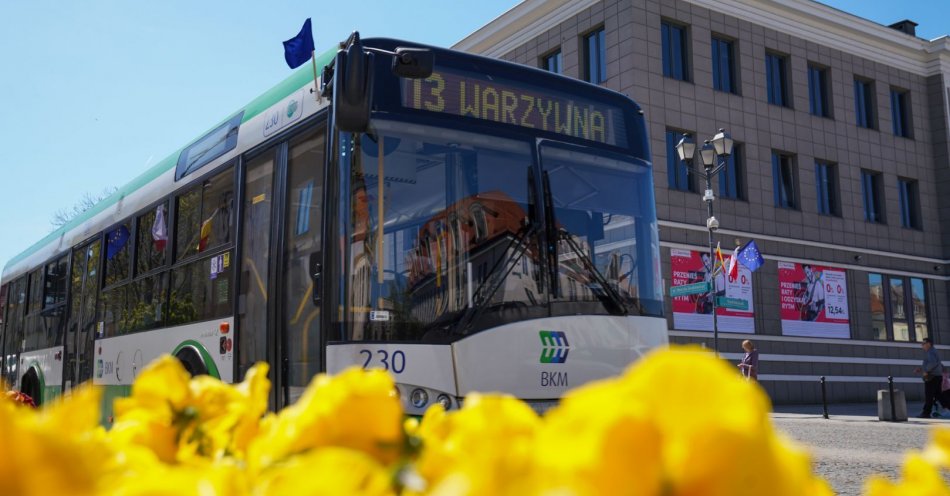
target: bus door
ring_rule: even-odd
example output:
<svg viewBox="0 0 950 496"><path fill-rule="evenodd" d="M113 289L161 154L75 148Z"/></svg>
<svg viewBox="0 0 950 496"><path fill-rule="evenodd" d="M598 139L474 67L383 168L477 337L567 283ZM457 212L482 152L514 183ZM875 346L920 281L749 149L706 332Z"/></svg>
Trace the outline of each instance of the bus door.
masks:
<svg viewBox="0 0 950 496"><path fill-rule="evenodd" d="M314 293L322 265L323 187L325 148L325 129L320 128L280 144L246 162L242 227L240 297L238 301L239 365L237 379L242 378L248 368L259 360L271 363L272 392L271 407L280 408L296 401L312 377L323 370L319 302Z"/></svg>
<svg viewBox="0 0 950 496"><path fill-rule="evenodd" d="M64 372L64 388L68 390L84 382L91 380L94 367L94 340L96 336L96 307L99 282L100 248L100 241L96 240L75 248L72 253L70 280L70 304L65 345L66 362Z"/></svg>

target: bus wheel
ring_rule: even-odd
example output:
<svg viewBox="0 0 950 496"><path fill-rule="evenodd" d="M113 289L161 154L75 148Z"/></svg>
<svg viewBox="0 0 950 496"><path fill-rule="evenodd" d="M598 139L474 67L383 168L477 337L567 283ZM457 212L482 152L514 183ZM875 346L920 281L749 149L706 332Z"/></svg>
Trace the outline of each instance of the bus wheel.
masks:
<svg viewBox="0 0 950 496"><path fill-rule="evenodd" d="M184 367L192 377L200 375L209 375L209 370L199 351L192 346L185 346L176 353L175 357L181 362Z"/></svg>
<svg viewBox="0 0 950 496"><path fill-rule="evenodd" d="M31 368L23 377L21 380L21 386L20 391L32 398L34 403L37 407L41 405L42 401L40 387L40 382L35 369Z"/></svg>

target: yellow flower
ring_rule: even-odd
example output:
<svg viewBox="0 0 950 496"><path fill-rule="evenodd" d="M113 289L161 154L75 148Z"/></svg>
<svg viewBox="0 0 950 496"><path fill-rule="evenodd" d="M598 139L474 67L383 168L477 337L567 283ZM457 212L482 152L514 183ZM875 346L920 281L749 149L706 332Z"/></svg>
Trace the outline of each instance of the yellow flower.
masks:
<svg viewBox="0 0 950 496"><path fill-rule="evenodd" d="M907 455L901 471L901 480L896 484L879 475L873 476L865 482L864 492L865 496L950 496L950 489L945 483L938 468L929 462L919 453L912 452Z"/></svg>
<svg viewBox="0 0 950 496"><path fill-rule="evenodd" d="M250 493L245 472L230 460L224 459L203 466L171 465L160 463L138 465L109 480L109 495L114 496L242 496Z"/></svg>
<svg viewBox="0 0 950 496"><path fill-rule="evenodd" d="M112 453L104 439L104 431L98 426L100 391L91 387L83 387L39 411L21 407L9 401L0 401L0 438L2 445L0 452L0 494L7 496L64 494L83 495L97 494L103 487L103 478L111 467Z"/></svg>
<svg viewBox="0 0 950 496"><path fill-rule="evenodd" d="M345 448L327 447L289 458L284 462L271 466L259 476L254 493L255 496L281 496L285 495L306 496L383 496L394 495L391 473L373 458L365 453Z"/></svg>
<svg viewBox="0 0 950 496"><path fill-rule="evenodd" d="M280 461L289 456L316 448L332 446L351 448L368 454L384 464L392 463L401 455L404 444L402 409L391 378L385 371L351 368L333 377L322 374L315 377L299 400L276 415L270 415L262 422L260 435L249 446L249 457L257 470Z"/></svg>
<svg viewBox="0 0 950 496"><path fill-rule="evenodd" d="M117 399L115 403L116 421L109 434L115 445L145 447L166 463L189 461L201 463L199 459L218 459L228 454L242 459L246 449L257 432L260 419L266 410L269 385L267 378L268 364L260 363L249 370L244 382L235 387L208 376L191 377L177 359L166 355L149 365L134 382L131 397Z"/></svg>
<svg viewBox="0 0 950 496"><path fill-rule="evenodd" d="M435 494L523 494L533 491L537 482L536 461L545 455L535 451L535 438L540 426L540 418L524 403L510 396L472 394L465 398L463 409L446 414L441 407L429 408L416 432L424 445L417 463L418 472L431 486Z"/></svg>
<svg viewBox="0 0 950 496"><path fill-rule="evenodd" d="M769 494L774 495L831 494L829 486L813 475L808 455L775 432L768 415L770 409L768 398L758 386L742 379L726 363L699 348L672 348L649 355L633 366L621 377L592 384L572 392L548 415L540 436L538 452L543 452L544 472L559 474L554 479L580 493L699 495Z"/></svg>

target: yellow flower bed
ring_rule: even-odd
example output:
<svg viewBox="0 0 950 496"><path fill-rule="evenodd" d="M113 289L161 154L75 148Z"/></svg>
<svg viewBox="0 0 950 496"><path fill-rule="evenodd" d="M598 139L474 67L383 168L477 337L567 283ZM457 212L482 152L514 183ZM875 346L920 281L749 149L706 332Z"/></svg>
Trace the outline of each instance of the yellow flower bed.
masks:
<svg viewBox="0 0 950 496"><path fill-rule="evenodd" d="M10 401L0 401L0 495L106 494L125 495L532 495L831 495L829 485L813 473L809 454L775 430L769 417L770 404L764 392L710 353L694 348L675 347L651 354L618 377L575 389L542 418L520 400L502 395L469 395L460 411L446 412L436 405L420 420L405 419L391 378L383 371L351 369L333 377L317 376L297 403L275 414L267 412L269 386L266 363L255 366L241 384L228 385L205 376L192 379L173 357L158 359L137 378L130 397L115 401L115 425L108 431L97 425L99 391L84 386L54 405L37 411ZM939 471L950 467L950 431L938 430L934 441L924 452L909 455L900 483L877 478L867 481L868 496L950 494ZM701 415L692 414L695 404L705 405Z"/></svg>

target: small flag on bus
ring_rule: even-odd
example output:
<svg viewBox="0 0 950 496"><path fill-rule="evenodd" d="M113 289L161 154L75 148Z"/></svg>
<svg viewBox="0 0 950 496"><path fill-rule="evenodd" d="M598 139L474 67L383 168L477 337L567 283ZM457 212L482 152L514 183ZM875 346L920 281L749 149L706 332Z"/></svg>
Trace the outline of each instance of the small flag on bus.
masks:
<svg viewBox="0 0 950 496"><path fill-rule="evenodd" d="M311 19L307 18L300 31L296 36L283 42L285 53L285 59L289 67L292 69L299 67L312 58L314 50L314 44L311 27Z"/></svg>

